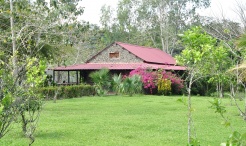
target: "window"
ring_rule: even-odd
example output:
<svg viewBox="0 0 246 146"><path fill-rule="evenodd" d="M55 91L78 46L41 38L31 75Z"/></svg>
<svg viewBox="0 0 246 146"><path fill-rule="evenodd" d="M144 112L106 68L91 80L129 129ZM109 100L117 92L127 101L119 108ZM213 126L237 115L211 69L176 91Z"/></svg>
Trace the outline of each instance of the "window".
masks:
<svg viewBox="0 0 246 146"><path fill-rule="evenodd" d="M111 52L113 53L109 53L109 58L119 58L119 52Z"/></svg>

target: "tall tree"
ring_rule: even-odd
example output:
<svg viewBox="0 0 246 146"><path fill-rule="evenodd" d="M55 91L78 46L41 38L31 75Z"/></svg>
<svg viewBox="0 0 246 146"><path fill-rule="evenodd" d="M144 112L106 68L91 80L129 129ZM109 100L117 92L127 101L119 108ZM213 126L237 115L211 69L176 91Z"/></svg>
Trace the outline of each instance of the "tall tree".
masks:
<svg viewBox="0 0 246 146"><path fill-rule="evenodd" d="M117 16L112 26L117 26L118 30L127 41L135 43L138 41L138 44L150 45L155 47L160 48L167 53L172 54L178 45L177 40L177 34L185 30L195 17L196 9L203 7L207 7L211 4L209 0L200 1L188 0L179 1L177 0L131 0L133 1L125 0L120 0L117 11ZM101 16L105 18L107 16ZM103 11L107 12L106 9ZM114 33L112 28L111 31Z"/></svg>
<svg viewBox="0 0 246 146"><path fill-rule="evenodd" d="M214 46L216 42L216 40L202 31L200 27L196 27L189 30L185 31L183 35L181 36L182 38L182 42L186 49L182 50L181 54L177 56L177 59L179 63L187 67L186 90L187 88L188 98L188 144L192 144L194 138L196 138L194 134L194 131L192 131L192 125L193 120L192 119L192 115L193 107L191 101L191 94L192 86L194 82L201 78L209 75L210 73L210 69L212 68L211 63L207 62L207 61L211 59L211 53L214 49Z"/></svg>
<svg viewBox="0 0 246 146"><path fill-rule="evenodd" d="M9 0L11 1L0 0L0 21L4 23L0 23L0 57L1 67L0 74L1 78L0 95L0 105L1 109L0 114L0 138L9 130L9 126L13 121L15 114L20 114L22 117L23 125L31 126L23 128L23 133L31 139L30 145L34 142L33 135L36 124L34 124L38 118L39 114L33 114L41 110L39 99L40 99L33 89L40 86L44 76L45 64L42 60L46 60L52 55L46 52L48 51L53 52L58 51L54 49L61 47L59 46L71 45L72 41L68 38L75 32L71 23L76 23L78 15L82 14L83 9L78 7L78 1L73 0L63 1L55 0L48 3L44 0L31 1L23 0ZM28 117L24 115L29 114ZM10 58L13 61L9 61Z"/></svg>

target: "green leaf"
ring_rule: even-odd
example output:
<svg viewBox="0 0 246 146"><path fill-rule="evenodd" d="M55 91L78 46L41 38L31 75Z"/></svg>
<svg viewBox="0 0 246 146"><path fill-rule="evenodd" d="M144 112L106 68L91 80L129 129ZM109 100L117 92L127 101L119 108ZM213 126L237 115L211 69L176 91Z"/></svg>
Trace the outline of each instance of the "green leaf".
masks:
<svg viewBox="0 0 246 146"><path fill-rule="evenodd" d="M230 122L226 121L224 121L220 123L226 127L229 127L231 125Z"/></svg>
<svg viewBox="0 0 246 146"><path fill-rule="evenodd" d="M0 114L1 116L4 106L0 105Z"/></svg>
<svg viewBox="0 0 246 146"><path fill-rule="evenodd" d="M233 133L229 138L230 140L229 139L230 143L231 144L236 145L240 144L240 142L241 134L239 132L235 131Z"/></svg>
<svg viewBox="0 0 246 146"><path fill-rule="evenodd" d="M5 106L9 106L11 102L12 98L11 94L10 93L6 93L3 99L2 100L2 104L5 108Z"/></svg>
<svg viewBox="0 0 246 146"><path fill-rule="evenodd" d="M246 145L246 133L245 133L241 135L241 140L242 144Z"/></svg>
<svg viewBox="0 0 246 146"><path fill-rule="evenodd" d="M190 108L191 113L192 112L196 111L195 108Z"/></svg>

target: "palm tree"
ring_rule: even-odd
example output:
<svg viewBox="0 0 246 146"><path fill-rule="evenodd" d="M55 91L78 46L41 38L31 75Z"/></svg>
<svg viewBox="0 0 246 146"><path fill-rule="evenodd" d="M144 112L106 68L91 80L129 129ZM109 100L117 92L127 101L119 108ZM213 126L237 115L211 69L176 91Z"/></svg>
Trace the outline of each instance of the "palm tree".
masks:
<svg viewBox="0 0 246 146"><path fill-rule="evenodd" d="M123 82L123 92L128 94L128 95L132 96L134 94L143 92L142 91L142 86L141 77L138 75L134 75L130 77L127 77Z"/></svg>
<svg viewBox="0 0 246 146"><path fill-rule="evenodd" d="M117 75L115 74L112 78L112 83L113 89L115 92L117 96L118 94L119 93L120 93L122 89L123 84L122 81L122 75L121 74Z"/></svg>
<svg viewBox="0 0 246 146"><path fill-rule="evenodd" d="M92 80L94 83L96 91L99 96L103 96L106 95L109 89L110 85L110 81L109 70L107 69L101 69L101 70L93 72L89 75Z"/></svg>

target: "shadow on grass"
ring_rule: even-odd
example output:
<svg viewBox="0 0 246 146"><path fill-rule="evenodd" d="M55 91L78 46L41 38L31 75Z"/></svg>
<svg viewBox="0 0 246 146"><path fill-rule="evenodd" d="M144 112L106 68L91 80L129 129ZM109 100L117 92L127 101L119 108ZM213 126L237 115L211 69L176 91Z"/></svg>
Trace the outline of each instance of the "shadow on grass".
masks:
<svg viewBox="0 0 246 146"><path fill-rule="evenodd" d="M39 131L35 136L36 138L47 139L60 139L66 137L66 136L68 133L64 131Z"/></svg>

